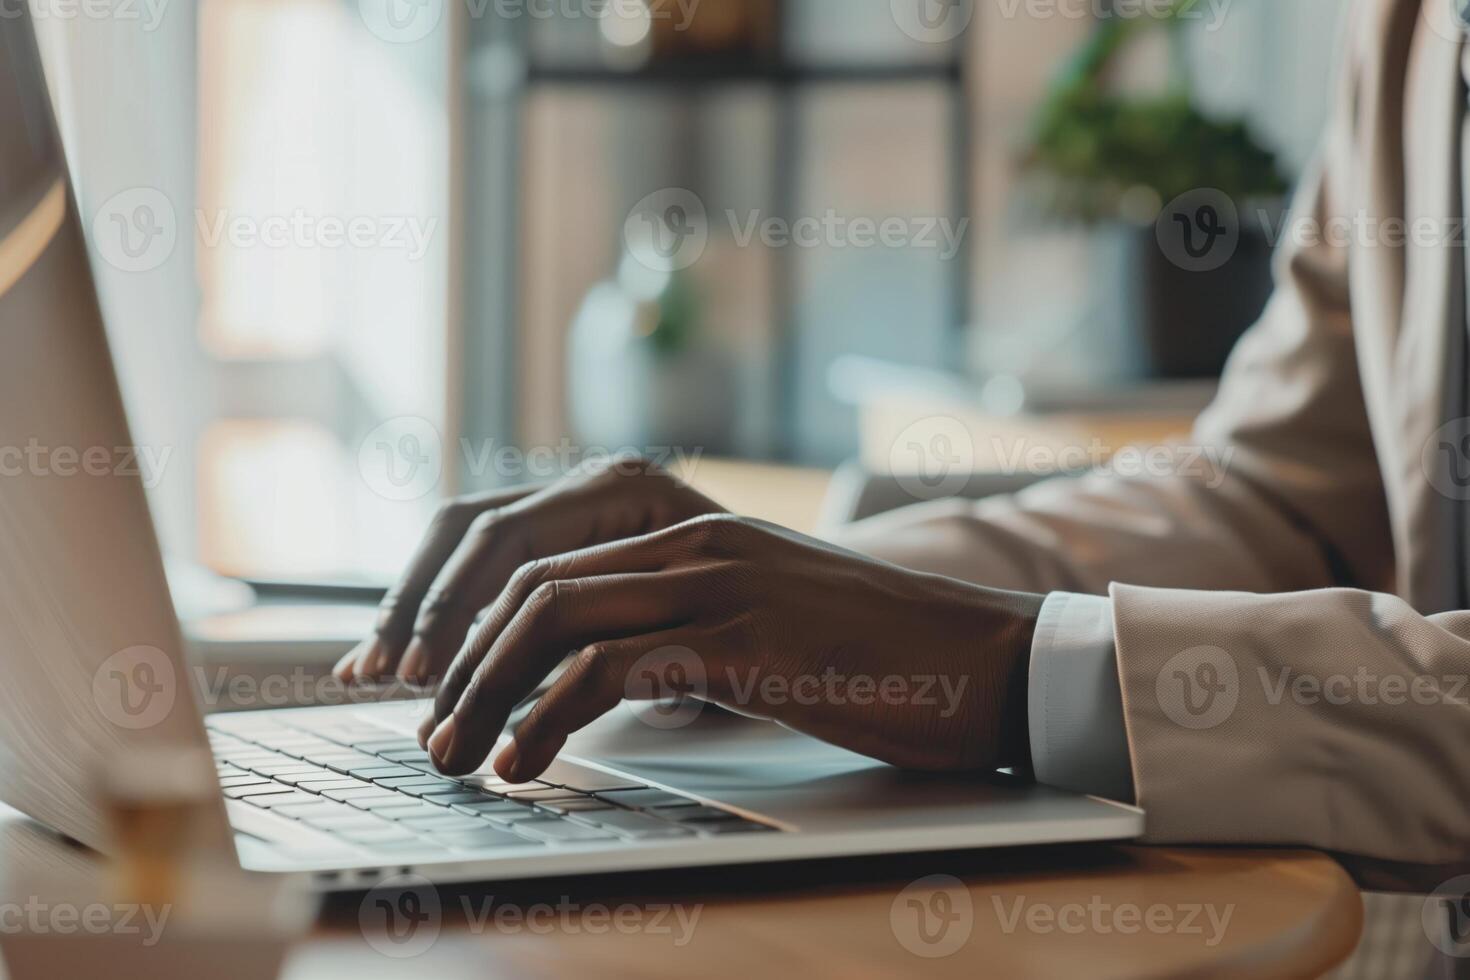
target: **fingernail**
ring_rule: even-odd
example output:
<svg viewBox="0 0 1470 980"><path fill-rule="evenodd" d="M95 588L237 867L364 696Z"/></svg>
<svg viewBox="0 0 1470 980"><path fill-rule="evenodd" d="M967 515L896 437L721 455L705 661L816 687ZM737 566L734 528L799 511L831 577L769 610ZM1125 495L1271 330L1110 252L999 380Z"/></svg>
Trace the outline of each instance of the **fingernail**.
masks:
<svg viewBox="0 0 1470 980"><path fill-rule="evenodd" d="M433 733L428 742L428 750L438 764L447 760L454 745L455 733L455 717L451 712L439 725Z"/></svg>
<svg viewBox="0 0 1470 980"><path fill-rule="evenodd" d="M427 750L430 737L437 727L434 708L430 707L418 727L418 742L421 748Z"/></svg>
<svg viewBox="0 0 1470 980"><path fill-rule="evenodd" d="M517 741L511 740L495 760L494 769L499 776L507 781L516 782L516 768L519 762L519 754Z"/></svg>

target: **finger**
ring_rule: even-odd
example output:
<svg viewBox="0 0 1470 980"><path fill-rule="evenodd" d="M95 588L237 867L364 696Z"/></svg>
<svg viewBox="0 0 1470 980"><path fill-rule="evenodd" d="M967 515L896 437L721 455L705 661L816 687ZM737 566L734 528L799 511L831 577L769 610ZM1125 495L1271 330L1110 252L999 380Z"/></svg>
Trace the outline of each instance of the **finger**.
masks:
<svg viewBox="0 0 1470 980"><path fill-rule="evenodd" d="M372 635L338 664L338 676L345 681L354 677L379 678L391 675L398 665L411 638L415 621L427 591L474 521L481 513L510 504L534 492L536 488L519 488L449 502L439 509L404 574L379 604L377 621Z"/></svg>
<svg viewBox="0 0 1470 980"><path fill-rule="evenodd" d="M666 518L654 512L659 497L650 491L656 484L629 478L614 468L569 479L507 506L482 513L471 524L426 593L398 676L421 684L428 673L446 669L462 647L476 616L504 591L517 569L533 559L563 554L601 543L635 537Z"/></svg>
<svg viewBox="0 0 1470 980"><path fill-rule="evenodd" d="M667 689L659 685L629 684L632 673L646 670L658 673L691 657L695 633L686 627L620 640L599 642L583 648L555 684L538 701L516 731L513 739L494 761L497 774L513 782L528 782L546 770L565 744L569 736L615 708L621 701L657 698ZM695 691L685 692L694 695L705 693L701 669Z"/></svg>
<svg viewBox="0 0 1470 980"><path fill-rule="evenodd" d="M471 773L481 765L501 733L511 712L570 651L590 643L684 626L694 613L688 573L668 573L619 575L593 579L556 580L538 587L500 636L450 712L428 740L428 749L438 769L449 774Z"/></svg>
<svg viewBox="0 0 1470 980"><path fill-rule="evenodd" d="M430 735L455 706L496 641L537 589L558 579L592 578L615 574L647 573L664 570L677 553L675 547L678 535L673 528L640 537L595 546L526 564L517 570L491 607L483 623L465 642L441 682L432 711L420 727L420 742L426 744Z"/></svg>

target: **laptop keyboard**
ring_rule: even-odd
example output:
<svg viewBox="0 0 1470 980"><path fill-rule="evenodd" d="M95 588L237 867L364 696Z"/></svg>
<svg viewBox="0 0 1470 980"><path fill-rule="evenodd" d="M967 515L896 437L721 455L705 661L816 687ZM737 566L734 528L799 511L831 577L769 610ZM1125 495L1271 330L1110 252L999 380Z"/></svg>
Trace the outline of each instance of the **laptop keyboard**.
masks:
<svg viewBox="0 0 1470 980"><path fill-rule="evenodd" d="M228 731L212 727L209 735L224 796L284 816L373 852L478 851L494 848L688 839L729 834L769 832L778 829L685 796L560 760L534 782L510 785L492 774L453 778L438 774L416 741L368 722L340 719L286 726L279 719L254 725L233 720Z"/></svg>

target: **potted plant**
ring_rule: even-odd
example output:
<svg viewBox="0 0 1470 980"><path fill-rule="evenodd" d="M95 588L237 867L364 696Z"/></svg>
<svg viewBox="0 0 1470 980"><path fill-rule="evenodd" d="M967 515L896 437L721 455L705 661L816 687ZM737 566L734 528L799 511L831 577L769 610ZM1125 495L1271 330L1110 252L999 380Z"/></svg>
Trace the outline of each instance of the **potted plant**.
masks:
<svg viewBox="0 0 1470 980"><path fill-rule="evenodd" d="M1199 0L1177 0L1161 17L1101 20L1083 47L1063 68L1038 112L1023 167L1030 202L1050 219L1111 230L1128 254L1124 278L1114 289L1123 320L1136 331L1143 375L1167 378L1216 376L1240 334L1257 319L1271 291L1269 235L1260 217L1278 212L1287 187L1274 153L1256 140L1243 120L1207 117L1196 105L1183 61L1180 29ZM1167 30L1174 79L1164 92L1144 96L1116 94L1110 84L1116 61L1142 31ZM1238 225L1231 233L1230 254L1218 262L1192 262L1165 246L1170 222L1191 223L1196 213L1171 213L1177 204L1187 204L1213 220L1226 211ZM1196 202L1218 200L1219 208Z"/></svg>

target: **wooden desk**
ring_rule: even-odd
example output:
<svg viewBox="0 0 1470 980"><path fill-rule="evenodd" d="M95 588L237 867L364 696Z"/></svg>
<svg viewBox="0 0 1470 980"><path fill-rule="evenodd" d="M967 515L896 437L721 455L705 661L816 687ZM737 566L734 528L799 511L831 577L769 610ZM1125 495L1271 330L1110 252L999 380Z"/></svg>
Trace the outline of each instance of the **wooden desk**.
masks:
<svg viewBox="0 0 1470 980"><path fill-rule="evenodd" d="M1347 875L1326 856L1296 851L1225 851L1079 846L758 866L435 890L436 932L424 950L411 958L389 957L374 946L375 930L362 928L365 899L393 897L395 892L338 897L327 902L318 930L291 954L284 976L290 980L364 980L409 976L446 980L504 977L624 977L841 978L848 980L914 975L971 978L1319 977L1350 954L1361 930L1362 900ZM689 475L695 485L733 509L804 529L813 524L826 474L704 460ZM23 833L22 850L29 860L77 865L83 856L38 833ZM552 920L497 928L494 909L546 909ZM0 806L0 825L16 831L24 819ZM921 912L932 941L920 936Z"/></svg>
<svg viewBox="0 0 1470 980"><path fill-rule="evenodd" d="M542 883L438 892L442 926L431 946L407 961L387 957L365 942L358 921L364 898L344 896L329 903L319 933L290 957L287 980L319 980L347 976L362 980L411 974L441 980L499 977L723 977L888 978L921 974L936 977L1058 978L1221 977L1319 977L1351 954L1359 933L1362 901L1344 871L1324 856L1294 851L1211 851L1103 846L931 855ZM543 909L541 935L515 920L499 930L485 908ZM927 919L932 946L918 935L918 911L932 907L947 915ZM907 887L929 875L941 875L940 887ZM666 905L683 909L683 921L669 911L655 926L655 917ZM617 913L626 916L623 930L606 924ZM946 892L947 905L932 906L936 890Z"/></svg>

